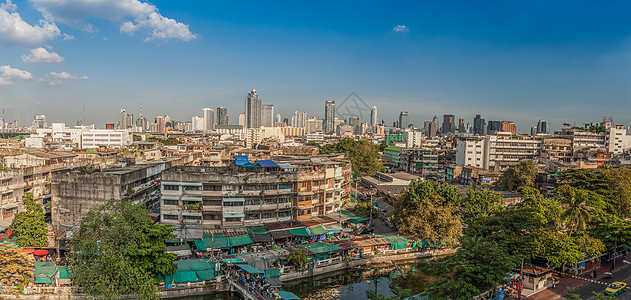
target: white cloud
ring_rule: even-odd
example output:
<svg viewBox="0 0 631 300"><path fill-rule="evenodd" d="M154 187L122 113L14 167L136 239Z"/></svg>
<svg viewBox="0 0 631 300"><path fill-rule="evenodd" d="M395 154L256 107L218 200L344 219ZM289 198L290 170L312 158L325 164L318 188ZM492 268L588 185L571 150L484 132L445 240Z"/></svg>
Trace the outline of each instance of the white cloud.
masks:
<svg viewBox="0 0 631 300"><path fill-rule="evenodd" d="M188 25L166 17L162 16L154 5L138 0L31 0L35 8L39 10L46 19L51 22L59 22L82 28L87 31L93 32L98 29L87 20L93 18L104 19L121 24L120 31L126 33L133 33L140 30L148 32L147 41L158 39L179 39L185 41L189 41L196 38L195 34L191 33Z"/></svg>
<svg viewBox="0 0 631 300"><path fill-rule="evenodd" d="M28 63L61 63L65 59L58 54L54 52L50 52L46 49L41 47L39 48L31 49L29 55L21 55L23 62Z"/></svg>
<svg viewBox="0 0 631 300"><path fill-rule="evenodd" d="M73 40L76 38L72 35L71 35L64 33L63 36L62 40L63 39L65 41L69 40Z"/></svg>
<svg viewBox="0 0 631 300"><path fill-rule="evenodd" d="M399 25L395 26L392 30L395 32L404 32L408 31L408 28L404 25Z"/></svg>
<svg viewBox="0 0 631 300"><path fill-rule="evenodd" d="M61 73L53 72L48 73L50 74L45 74L45 75L37 81L42 82L46 82L50 85L57 85L62 84L64 80L81 80L88 79L88 77L84 75L80 77L74 76L67 72L59 72Z"/></svg>
<svg viewBox="0 0 631 300"><path fill-rule="evenodd" d="M41 20L38 25L33 26L22 19L19 13L15 12L17 6L8 0L4 3L0 4L0 45L7 46L34 47L40 46L60 36L60 31L56 24Z"/></svg>
<svg viewBox="0 0 631 300"><path fill-rule="evenodd" d="M20 80L28 80L32 79L32 75L30 72L17 69L18 68L12 68L8 65L2 65L0 68L0 86L12 85L15 81Z"/></svg>

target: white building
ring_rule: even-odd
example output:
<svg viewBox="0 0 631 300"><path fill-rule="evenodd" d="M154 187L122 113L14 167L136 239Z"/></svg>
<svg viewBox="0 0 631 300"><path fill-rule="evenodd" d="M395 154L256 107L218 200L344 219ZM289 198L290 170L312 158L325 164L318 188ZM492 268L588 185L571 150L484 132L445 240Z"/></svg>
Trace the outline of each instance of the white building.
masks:
<svg viewBox="0 0 631 300"><path fill-rule="evenodd" d="M421 147L423 142L423 136L422 132L418 131L407 131L407 130L402 133L404 143L406 148L410 148Z"/></svg>
<svg viewBox="0 0 631 300"><path fill-rule="evenodd" d="M265 139L273 139L277 140L281 143L284 143L285 139L285 135L282 132L282 127L262 127L258 128L247 128L246 145L247 148L252 148L255 144L259 144Z"/></svg>
<svg viewBox="0 0 631 300"><path fill-rule="evenodd" d="M268 127L272 127L274 122L273 117L274 119L274 106L270 104L263 104L261 108L261 126Z"/></svg>
<svg viewBox="0 0 631 300"><path fill-rule="evenodd" d="M128 130L117 130L99 129L89 130L90 131L83 132L81 142L83 149L92 148L104 147L113 148L123 148L132 144L133 140L132 135Z"/></svg>
<svg viewBox="0 0 631 300"><path fill-rule="evenodd" d="M94 125L84 126L75 126L71 128L66 127L64 123L52 123L51 128L37 129L35 134L31 137L51 138L52 142L60 144L69 143L73 144L80 148L81 147L82 133L94 129Z"/></svg>
<svg viewBox="0 0 631 300"><path fill-rule="evenodd" d="M192 119L192 130L195 131L201 131L205 130L205 121L203 117L197 116L193 116Z"/></svg>
<svg viewBox="0 0 631 300"><path fill-rule="evenodd" d="M208 131L213 130L214 126L214 112L212 109L208 108L203 108L202 110L203 126L202 130L206 130Z"/></svg>
<svg viewBox="0 0 631 300"><path fill-rule="evenodd" d="M483 139L478 139L471 138L467 139L461 139L457 140L456 153L456 165L471 166L487 169L488 167L488 162L486 154L486 141Z"/></svg>
<svg viewBox="0 0 631 300"><path fill-rule="evenodd" d="M622 153L626 150L631 148L631 136L626 128L621 125L615 125L607 130L607 133L605 145L610 153L614 154L618 154Z"/></svg>
<svg viewBox="0 0 631 300"><path fill-rule="evenodd" d="M305 128L306 126L307 116L307 112L305 112L295 111L294 115L292 117L292 121L291 119L292 125L291 123L292 127L296 127Z"/></svg>

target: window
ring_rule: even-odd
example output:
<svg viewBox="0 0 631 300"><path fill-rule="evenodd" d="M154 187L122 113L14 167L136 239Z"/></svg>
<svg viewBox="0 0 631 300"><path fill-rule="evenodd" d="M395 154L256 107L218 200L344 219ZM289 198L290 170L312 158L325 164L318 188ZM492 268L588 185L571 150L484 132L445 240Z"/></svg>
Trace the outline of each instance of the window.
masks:
<svg viewBox="0 0 631 300"><path fill-rule="evenodd" d="M279 197L277 201L278 201L279 204L284 203L290 203L292 201L291 197L287 196L283 196L285 197Z"/></svg>
<svg viewBox="0 0 631 300"><path fill-rule="evenodd" d="M292 183L282 183L280 184L279 185L279 189L292 189Z"/></svg>
<svg viewBox="0 0 631 300"><path fill-rule="evenodd" d="M178 205L179 203L179 201L178 200L174 200L164 199L163 201L164 205Z"/></svg>
<svg viewBox="0 0 631 300"><path fill-rule="evenodd" d="M225 222L240 222L242 221L240 217L226 217L225 220Z"/></svg>
<svg viewBox="0 0 631 300"><path fill-rule="evenodd" d="M175 191L179 190L179 186L177 185L163 185L163 189L166 190L170 190Z"/></svg>
<svg viewBox="0 0 631 300"><path fill-rule="evenodd" d="M245 203L245 205L260 205L261 203L260 204L260 199L258 198L246 198Z"/></svg>
<svg viewBox="0 0 631 300"><path fill-rule="evenodd" d="M202 186L184 186L184 191L201 191Z"/></svg>
<svg viewBox="0 0 631 300"><path fill-rule="evenodd" d="M203 190L206 191L222 191L222 185L214 184L204 184L203 186Z"/></svg>
<svg viewBox="0 0 631 300"><path fill-rule="evenodd" d="M206 220L221 220L221 215L220 213L204 212L203 215L203 219Z"/></svg>
<svg viewBox="0 0 631 300"><path fill-rule="evenodd" d="M205 206L222 206L222 199L220 198L206 197L202 197L204 207Z"/></svg>
<svg viewBox="0 0 631 300"><path fill-rule="evenodd" d="M278 185L276 184L263 184L262 187L264 191L271 190L276 190L278 189Z"/></svg>
<svg viewBox="0 0 631 300"><path fill-rule="evenodd" d="M178 220L178 216L176 215L163 215L163 219L166 220Z"/></svg>
<svg viewBox="0 0 631 300"><path fill-rule="evenodd" d="M246 218L244 219L249 220L255 220L260 219L260 215L258 214L246 214ZM227 217L226 219L228 219Z"/></svg>
<svg viewBox="0 0 631 300"><path fill-rule="evenodd" d="M243 188L244 191L257 191L261 189L262 188L258 185L245 185Z"/></svg>
<svg viewBox="0 0 631 300"><path fill-rule="evenodd" d="M184 218L182 219L187 220L201 220L202 217L200 216L191 216L187 215L182 217Z"/></svg>
<svg viewBox="0 0 631 300"><path fill-rule="evenodd" d="M291 211L287 210L288 211L279 211L278 216L279 217L290 217L291 215Z"/></svg>
<svg viewBox="0 0 631 300"><path fill-rule="evenodd" d="M242 206L245 204L242 202L224 202L224 206Z"/></svg>

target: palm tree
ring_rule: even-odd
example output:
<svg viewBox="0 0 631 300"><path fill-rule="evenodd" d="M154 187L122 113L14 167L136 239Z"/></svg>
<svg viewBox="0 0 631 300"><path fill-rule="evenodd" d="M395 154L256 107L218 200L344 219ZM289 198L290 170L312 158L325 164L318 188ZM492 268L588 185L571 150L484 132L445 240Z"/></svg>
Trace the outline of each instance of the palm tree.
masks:
<svg viewBox="0 0 631 300"><path fill-rule="evenodd" d="M590 222L592 218L592 211L595 209L588 204L589 196L588 191L572 188L564 192L556 195L561 195L560 200L563 205L564 210L561 215L561 219L569 229L568 237L569 235L571 237L572 233L578 229L585 230L588 222Z"/></svg>

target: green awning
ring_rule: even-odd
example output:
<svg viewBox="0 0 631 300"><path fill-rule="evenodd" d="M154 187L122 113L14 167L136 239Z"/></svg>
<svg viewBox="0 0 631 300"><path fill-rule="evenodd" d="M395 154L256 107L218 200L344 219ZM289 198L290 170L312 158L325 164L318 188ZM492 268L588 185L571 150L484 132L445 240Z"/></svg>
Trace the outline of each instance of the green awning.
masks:
<svg viewBox="0 0 631 300"><path fill-rule="evenodd" d="M264 274L264 272L257 269L247 264L237 264L238 267L247 272L251 274Z"/></svg>
<svg viewBox="0 0 631 300"><path fill-rule="evenodd" d="M309 244L305 245L300 245L297 247L302 247L309 250L311 252L317 254L321 254L328 253L341 250L341 248L335 244L319 242Z"/></svg>
<svg viewBox="0 0 631 300"><path fill-rule="evenodd" d="M279 278L280 276L280 269L276 268L272 269L269 269L264 271L265 273L265 277L270 278Z"/></svg>
<svg viewBox="0 0 631 300"><path fill-rule="evenodd" d="M35 282L35 283L40 284L52 283L52 282L51 278L36 277Z"/></svg>
<svg viewBox="0 0 631 300"><path fill-rule="evenodd" d="M215 276L215 274L214 269L207 269L209 270L204 270L196 271L198 277L200 281L212 280Z"/></svg>
<svg viewBox="0 0 631 300"><path fill-rule="evenodd" d="M345 210L341 210L341 214L348 217L355 218L358 216L356 215L352 212L347 211Z"/></svg>
<svg viewBox="0 0 631 300"><path fill-rule="evenodd" d="M359 223L363 223L369 221L369 218L365 218L357 217L358 218L353 218L348 220L348 222L356 224Z"/></svg>
<svg viewBox="0 0 631 300"><path fill-rule="evenodd" d="M249 226L245 229L247 229L248 233L252 234L261 235L269 233L265 226Z"/></svg>
<svg viewBox="0 0 631 300"><path fill-rule="evenodd" d="M234 263L232 264L238 263L242 263L244 262L240 259L236 258L229 258L227 259L222 259L221 261L224 263Z"/></svg>
<svg viewBox="0 0 631 300"><path fill-rule="evenodd" d="M405 249L409 243L411 241L410 240L402 236L390 235L382 235L384 236L379 236L387 240L390 244L390 249L393 250Z"/></svg>
<svg viewBox="0 0 631 300"><path fill-rule="evenodd" d="M196 272L194 271L176 271L174 274L174 282L177 283L195 282L199 281L197 278Z"/></svg>
<svg viewBox="0 0 631 300"><path fill-rule="evenodd" d="M317 225L309 227L309 229L313 235L319 235L326 234L327 232L326 228L325 230L321 225Z"/></svg>
<svg viewBox="0 0 631 300"><path fill-rule="evenodd" d="M242 234L240 235L239 235L227 237L230 247L234 247L246 245L254 243L253 242L251 238L250 238L248 234Z"/></svg>
<svg viewBox="0 0 631 300"><path fill-rule="evenodd" d="M307 228L301 227L303 228L294 228L289 230L290 233L295 236L309 237L310 236L306 229Z"/></svg>
<svg viewBox="0 0 631 300"><path fill-rule="evenodd" d="M294 294L290 292L284 291L277 291L278 295L284 300L300 300L300 298Z"/></svg>
<svg viewBox="0 0 631 300"><path fill-rule="evenodd" d="M58 270L59 278L62 279L67 279L71 278L70 276L70 272L68 267L66 266L59 266L59 272Z"/></svg>

